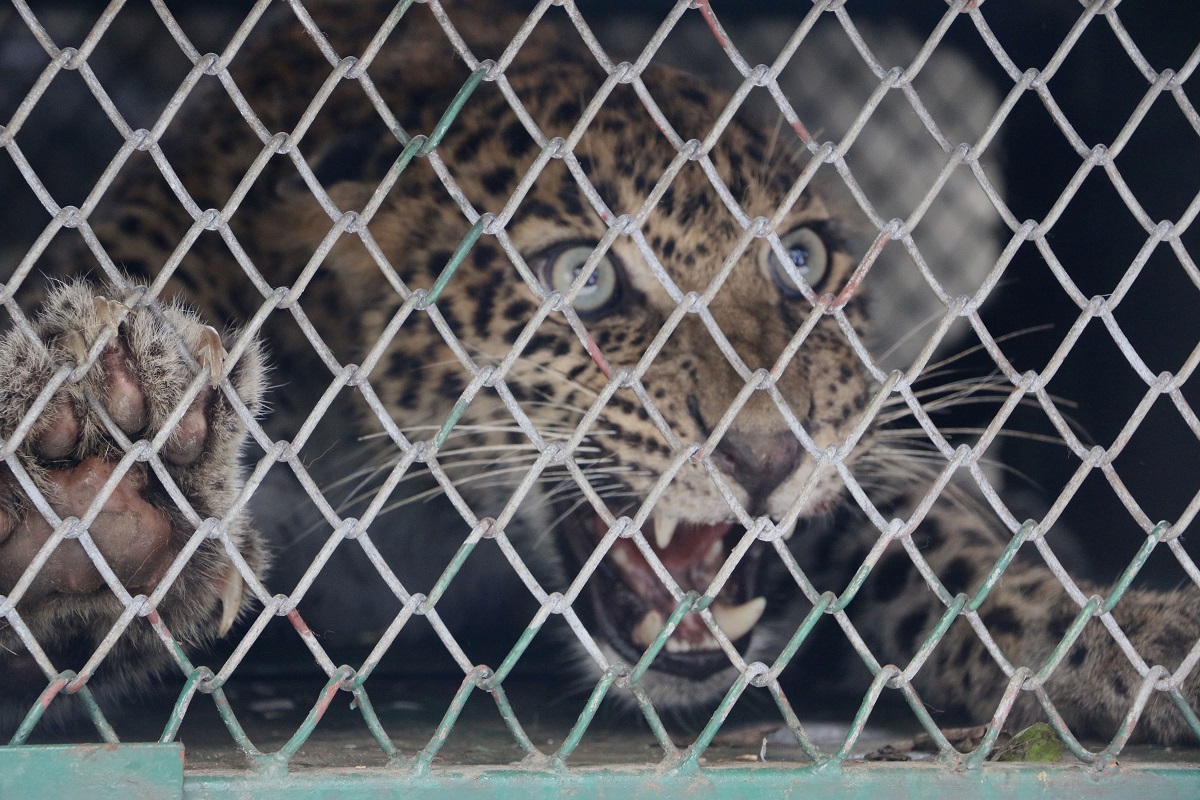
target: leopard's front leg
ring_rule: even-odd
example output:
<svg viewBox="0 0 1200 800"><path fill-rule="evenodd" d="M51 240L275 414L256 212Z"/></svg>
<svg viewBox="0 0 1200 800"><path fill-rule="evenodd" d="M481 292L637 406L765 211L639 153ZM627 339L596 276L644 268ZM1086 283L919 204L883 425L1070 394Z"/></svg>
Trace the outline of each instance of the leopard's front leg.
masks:
<svg viewBox="0 0 1200 800"><path fill-rule="evenodd" d="M1113 738L1131 710L1151 668L1160 665L1167 671L1159 679L1173 676L1200 639L1200 592L1195 588L1163 592L1131 589L1120 598L1110 617L1138 655L1140 664L1122 647L1099 613L1088 620L1048 673L1043 671L1083 610L1026 541L978 608L978 617L1011 669L1026 667L1035 675L1043 674L1045 692L1074 735ZM891 543L849 611L880 662L906 667L948 608L920 574L898 540ZM964 608L912 679L922 699L933 709L956 711L981 725L992 718L1010 679L971 623ZM917 549L950 594L974 596L1003 555L1006 543L961 509L935 509L912 536ZM1139 717L1132 738L1167 744L1195 739L1195 733L1167 694L1155 691ZM1005 725L1014 731L1047 717L1034 691L1021 691ZM1193 708L1200 706L1200 670L1193 668L1181 675L1181 692ZM1085 597L1107 598L1112 589L1078 583Z"/></svg>

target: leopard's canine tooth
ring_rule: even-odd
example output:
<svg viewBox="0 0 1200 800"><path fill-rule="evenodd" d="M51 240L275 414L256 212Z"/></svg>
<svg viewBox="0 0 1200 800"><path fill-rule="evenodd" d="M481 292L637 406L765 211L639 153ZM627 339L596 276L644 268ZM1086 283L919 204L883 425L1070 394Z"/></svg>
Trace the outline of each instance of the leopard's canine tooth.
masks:
<svg viewBox="0 0 1200 800"><path fill-rule="evenodd" d="M780 531L781 535L784 540L790 539L793 535L798 525L799 517L798 515L789 526L783 527L778 523L776 523L777 527Z"/></svg>
<svg viewBox="0 0 1200 800"><path fill-rule="evenodd" d="M631 633L631 638L634 643L643 647L649 646L661 630L665 623L662 613L657 610L653 609L648 612L634 628Z"/></svg>
<svg viewBox="0 0 1200 800"><path fill-rule="evenodd" d="M763 615L766 604L765 598L760 596L738 606L729 606L715 601L711 607L711 611L719 627L731 641L739 639L754 628Z"/></svg>
<svg viewBox="0 0 1200 800"><path fill-rule="evenodd" d="M670 544L672 540L679 521L677 517L672 516L663 512L656 512L654 516L654 539L658 549L665 550Z"/></svg>

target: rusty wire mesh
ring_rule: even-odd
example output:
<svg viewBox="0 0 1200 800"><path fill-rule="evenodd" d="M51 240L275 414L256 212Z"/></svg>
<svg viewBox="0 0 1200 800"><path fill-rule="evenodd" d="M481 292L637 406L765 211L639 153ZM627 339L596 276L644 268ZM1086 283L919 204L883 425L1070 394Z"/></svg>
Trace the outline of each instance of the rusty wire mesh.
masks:
<svg viewBox="0 0 1200 800"><path fill-rule="evenodd" d="M299 2L289 4L328 64L330 74L294 130L273 131L259 120L227 69L270 4L257 3L219 54L197 51L164 2L152 2L163 28L193 66L152 126L133 129L88 63L122 6L113 2L76 46L56 43L24 0L13 5L50 61L0 132L0 143L51 219L8 278L1 297L15 328L41 346L15 295L63 228L78 231L127 306L155 308L155 300L197 237L210 230L224 237L264 300L229 351L227 364L237 363L271 314L290 313L333 378L303 425L290 440L274 440L225 381L221 388L259 448L243 488L225 519L204 518L191 508L158 453L210 376L200 367L169 423L150 441L130 442L94 397L90 406L126 454L80 519L60 519L17 457L24 438L60 387L87 374L109 338L93 342L88 363L60 367L0 452L19 484L56 533L0 604L0 612L38 662L48 681L47 704L61 693L82 695L97 730L109 742L117 737L89 695L87 680L130 625L152 625L186 681L161 740L170 742L197 694L212 694L237 745L264 761L287 764L339 692L350 692L382 752L420 773L429 767L470 695L480 689L493 697L517 743L534 760L561 765L570 757L614 684L630 689L671 766L696 765L741 694L752 686L769 690L800 747L816 762L846 759L883 690L898 689L943 753L976 765L986 756L1019 693L1035 692L1059 734L1080 759L1107 764L1122 750L1141 710L1156 692L1173 695L1197 735L1200 725L1179 687L1200 656L1200 643L1174 672L1143 660L1110 613L1156 546L1167 546L1192 582L1200 586L1200 572L1178 540L1200 509L1200 494L1170 523L1158 523L1139 503L1112 467L1128 435L1106 447L1082 441L1048 385L1089 325L1102 324L1146 388L1123 430L1132 433L1158 398L1166 396L1198 439L1200 424L1182 390L1200 358L1198 347L1175 372L1154 372L1124 334L1113 314L1159 244L1171 248L1194 285L1200 276L1181 238L1200 209L1197 199L1174 221L1155 221L1124 181L1116 160L1155 102L1166 94L1198 134L1200 119L1184 89L1200 57L1200 47L1177 69L1155 70L1123 27L1117 2L1081 3L1077 21L1042 69L1022 69L1010 58L977 3L952 2L915 56L900 66L881 60L859 33L850 3L818 2L805 14L771 64L752 64L723 31L720 7L679 0L636 58L614 63L572 1L539 3L502 58L480 62L455 31L454 17L433 0L426 3L471 75L430 133L406 134L371 82L370 62L415 3L400 2L362 53L336 53ZM238 245L230 224L258 172L273 158L288 158L310 188L321 185L300 151L307 127L336 85L357 81L403 149L395 170L362 209L344 210L322 191L315 195L330 220L329 235L292 286L270 286ZM744 234L707 291L685 293L657 272L678 308L633 369L610 370L571 304L614 240L627 236L653 266L658 256L639 230L677 174L690 161L699 165ZM777 227L816 175L838 175L876 233L848 286L838 295L818 295L798 280L813 312L771 370L746 366L706 309L728 272L755 241L767 238L782 264L790 263ZM224 688L270 621L287 616L328 681L307 720L282 749L261 755L222 696ZM79 74L123 142L81 205L61 207L25 157L18 139L47 89L64 71ZM131 596L87 532L116 485L136 461L148 464L196 531L154 593ZM25 626L18 605L55 549L70 538L80 543L125 611L80 671L60 671ZM130 286L91 228L90 216L135 150L150 153L194 223L149 287ZM366 683L401 630L417 615L426 618L465 678L432 740L420 753L399 753L372 708ZM194 88L207 77L217 78L261 143L260 156L224 208L204 208L193 201L158 144ZM782 520L752 516L725 483L710 454L754 392L768 393L818 469ZM706 591L683 591L640 530L682 465L699 459L746 533ZM566 294L544 290L506 234L506 226L542 169L554 159L563 161L608 229ZM405 301L385 335L358 365L343 363L297 303L340 237L358 237ZM407 164L419 158L431 165L460 209L469 231L430 290L408 289L370 234L369 223ZM226 532L226 521L244 509L270 469L282 462L293 472L333 532L291 593L276 594L256 576ZM176 642L154 610L197 548L208 539L219 543L262 606L221 667L198 666ZM497 84L541 152L503 208L474 208L438 154L440 139L482 81ZM574 149L615 86L630 83L677 155L635 214L614 216L581 167ZM484 236L495 240L542 300L507 357L493 364L472 357L435 305L470 249ZM1101 619L1143 680L1121 730L1099 754L1087 750L1061 720L1041 686L1091 618ZM698 314L745 386L706 441L679 441L640 382L666 339L687 314ZM572 606L598 563L619 538L631 538L678 605L637 664L611 663ZM535 24L559 4L607 77L567 138L544 136L506 80L505 71ZM438 617L437 603L472 550L485 539L494 540L540 609L502 664L476 664ZM706 155L750 92L764 89L811 159L773 218L749 217ZM978 749L957 755L910 683L956 618L966 618L1009 679L1004 697ZM508 702L504 681L550 617L563 618L602 676L567 738L552 752L536 746ZM821 449L774 384L817 322L835 318L876 387L870 405L843 443ZM875 677L853 726L834 753L815 745L791 710L779 676L823 615L834 617ZM359 666L340 666L304 623L297 607L335 548L349 542L363 550L402 608ZM392 417L366 378L411 315L430 318L467 371L460 400L429 439L413 440ZM373 543L371 525L414 465L423 465L472 529L430 594L409 592ZM437 456L466 407L484 388L494 389L539 454L496 518L478 518ZM542 320L560 311L610 380L570 435L545 435L507 389L511 371ZM751 543L768 542L813 607L774 663L747 662L718 625L709 607ZM575 581L554 591L541 584L505 531L531 487L552 466L569 471L608 529ZM1009 663L978 613L983 601L1021 547L1035 547L1079 609L1073 626L1040 670ZM380 490L357 516L347 517L310 475L301 452L338 394L348 387L359 391L400 456ZM640 78L680 18L702 17L741 81L705 139L682 139ZM699 735L686 748L677 747L640 681L685 614L697 611L739 675ZM632 388L674 452L673 462L633 514L616 516L590 486L579 449L613 395ZM946 611L911 664L880 664L845 612L860 585L891 541L901 541ZM979 311L1025 244L1034 244L1079 312L1055 355L1038 371L1015 368ZM1009 530L1011 542L980 590L970 596L949 594L909 538L947 484L966 475ZM847 156L884 98L902 95L944 157L941 172L906 218L886 217L861 187ZM1095 171L1104 171L1145 234L1144 245L1113 292L1095 297L1079 289L1049 236L1081 185ZM1012 109L1031 93L1044 105L1080 161L1075 176L1041 220L1014 215L984 163ZM899 243L942 308L933 330L901 371L883 367L843 311L890 241ZM1145 82L1146 96L1108 144L1092 144L1078 135L1048 85L1081 36L1092 26L1108 26ZM808 128L777 79L820 19L833 17L878 83L840 139L826 140ZM1146 540L1107 597L1085 593L1044 538L1084 482L1102 473ZM887 519L844 462L888 399L900 397L945 461L923 500L906 519ZM781 536L803 509L823 471L835 471L880 534L875 547L841 596L815 588ZM965 144L948 137L914 86L947 32L965 16L1012 85L980 135ZM914 236L948 180L969 170L1004 224L1006 240L982 279L968 291L947 290ZM966 321L1008 385L1001 408L973 443L956 445L939 430L914 387L948 335ZM1010 415L1025 401L1040 406L1078 465L1041 519L1029 523L1012 511L983 463ZM45 708L32 708L12 742L25 741Z"/></svg>

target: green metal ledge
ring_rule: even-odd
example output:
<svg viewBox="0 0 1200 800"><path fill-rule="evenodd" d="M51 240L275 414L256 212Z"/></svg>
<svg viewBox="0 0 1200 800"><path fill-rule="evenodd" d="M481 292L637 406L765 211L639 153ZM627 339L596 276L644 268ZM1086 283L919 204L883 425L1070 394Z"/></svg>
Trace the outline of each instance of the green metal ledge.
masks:
<svg viewBox="0 0 1200 800"><path fill-rule="evenodd" d="M711 767L686 774L665 774L645 769L581 768L566 772L505 768L434 770L420 777L388 769L313 769L279 775L245 772L184 771L184 751L180 744L27 746L0 748L0 800L43 798L91 800L192 798L207 800L279 800L299 798L393 798L436 797L440 800L460 798L512 798L518 800L571 797L626 799L681 797L696 800L758 797L887 800L990 800L997 798L1138 798L1142 800L1194 800L1200 796L1200 766L1141 763L1100 772L1083 765L1049 765L988 764L980 769L957 772L936 764L848 763L786 768L768 764L740 767Z"/></svg>
<svg viewBox="0 0 1200 800"><path fill-rule="evenodd" d="M184 797L184 748L177 744L98 744L19 746L0 747L0 800L140 800L167 800Z"/></svg>
<svg viewBox="0 0 1200 800"><path fill-rule="evenodd" d="M324 771L273 778L250 776L188 774L185 780L185 797L209 800L282 800L286 798L404 798L419 797L530 800L571 797L619 800L686 798L690 800L741 800L745 798L800 798L880 800L964 800L1002 798L1098 798L1153 800L1194 800L1200 796L1200 769L1173 766L1116 770L1102 774L1084 767L992 765L960 774L935 765L853 764L840 769L782 768L769 766L708 769L690 776L662 776L644 771L580 770L559 774L511 769L485 769L407 779L381 770Z"/></svg>

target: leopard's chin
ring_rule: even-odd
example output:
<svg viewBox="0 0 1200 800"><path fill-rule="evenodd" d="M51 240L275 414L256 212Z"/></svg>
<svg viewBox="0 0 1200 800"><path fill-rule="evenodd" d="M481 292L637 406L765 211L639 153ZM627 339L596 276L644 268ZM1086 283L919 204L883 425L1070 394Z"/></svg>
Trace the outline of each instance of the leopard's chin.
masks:
<svg viewBox="0 0 1200 800"><path fill-rule="evenodd" d="M730 558L747 532L738 522L700 523L655 514L642 526L642 542L633 536L618 536L595 566L577 607L598 643L629 665L637 664L665 630L682 601L667 587L672 580L684 596L690 593L713 598L702 610L690 610L679 617L650 665L652 671L688 681L704 681L724 671L748 652L754 631L762 619L780 611L768 608L768 596L778 597L764 583L764 557L771 544L754 540L731 565ZM559 527L558 544L574 575L589 561L610 527L591 507L575 510ZM713 595L708 592L722 578Z"/></svg>

